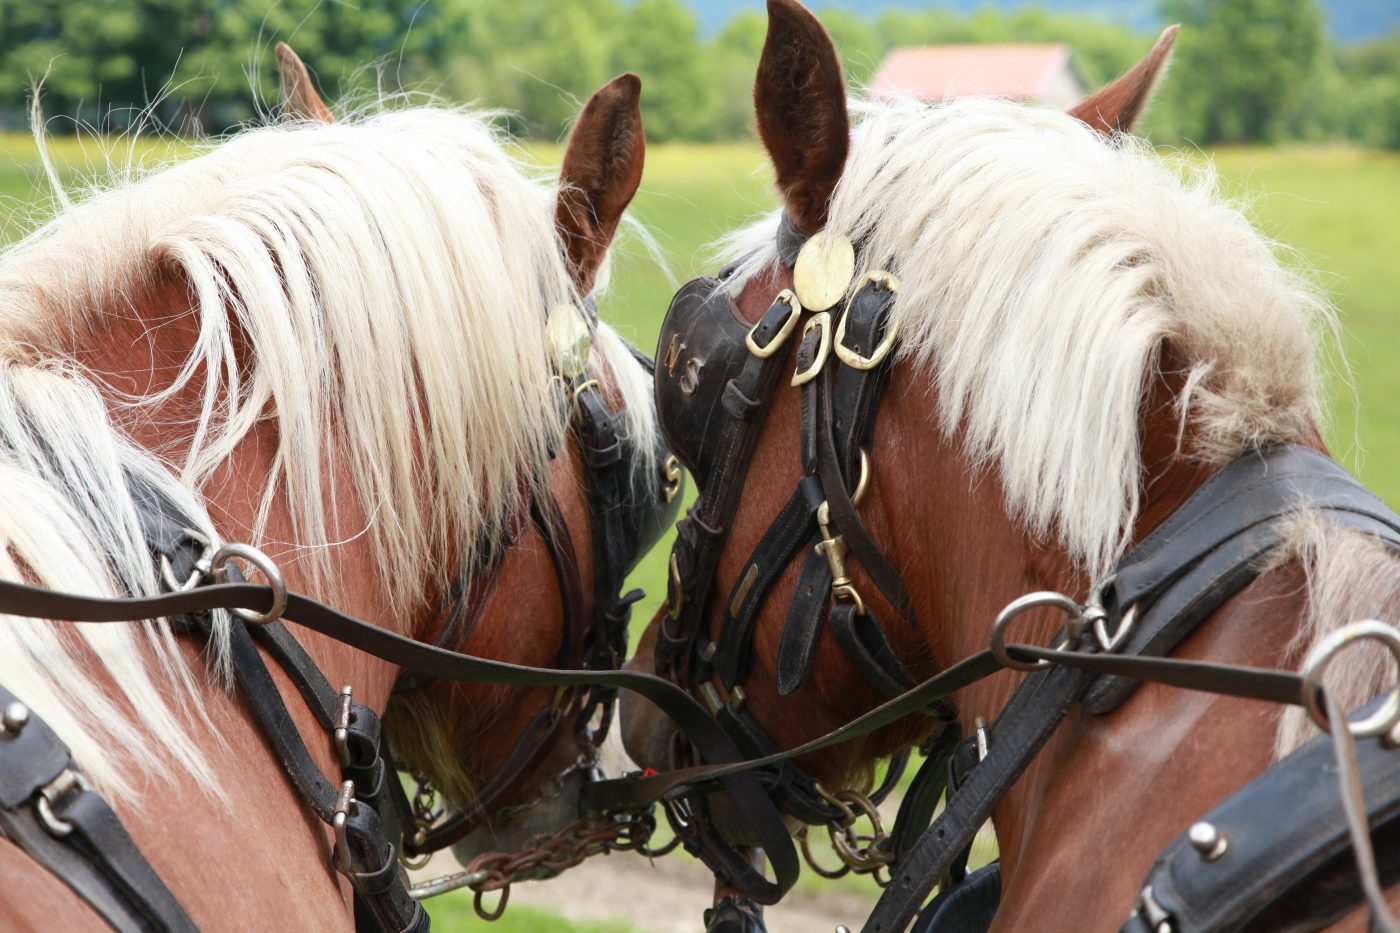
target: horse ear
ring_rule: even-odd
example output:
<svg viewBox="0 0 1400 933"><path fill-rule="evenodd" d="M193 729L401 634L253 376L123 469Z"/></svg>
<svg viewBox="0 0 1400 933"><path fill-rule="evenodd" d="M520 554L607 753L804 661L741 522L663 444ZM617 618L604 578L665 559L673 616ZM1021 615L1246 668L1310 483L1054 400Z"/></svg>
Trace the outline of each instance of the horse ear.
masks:
<svg viewBox="0 0 1400 933"><path fill-rule="evenodd" d="M279 42L275 50L281 77L281 85L284 98L283 110L286 115L303 120L317 121L329 124L334 122L334 118L315 88L307 68L299 56L284 42Z"/></svg>
<svg viewBox="0 0 1400 933"><path fill-rule="evenodd" d="M790 219L805 233L815 233L826 224L829 201L843 171L849 147L850 131L841 65L832 41L818 19L795 0L768 0L768 30L758 69L754 92L758 130L775 168L777 185L783 196Z"/></svg>
<svg viewBox="0 0 1400 933"><path fill-rule="evenodd" d="M1171 25L1165 29L1150 52L1139 64L1111 83L1070 110L1070 114L1104 135L1130 132L1136 120L1145 109L1153 90L1167 63L1180 25Z"/></svg>
<svg viewBox="0 0 1400 933"><path fill-rule="evenodd" d="M645 139L640 108L641 81L637 75L628 72L612 80L593 95L583 109L572 132L563 161L556 212L556 224L561 234L570 273L580 294L589 293L623 213L638 188L644 167Z"/></svg>

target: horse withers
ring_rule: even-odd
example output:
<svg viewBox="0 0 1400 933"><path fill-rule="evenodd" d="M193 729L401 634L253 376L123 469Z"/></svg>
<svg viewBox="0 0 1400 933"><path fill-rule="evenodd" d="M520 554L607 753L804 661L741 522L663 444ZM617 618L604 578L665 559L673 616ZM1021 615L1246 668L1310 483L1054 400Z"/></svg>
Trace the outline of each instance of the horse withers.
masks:
<svg viewBox="0 0 1400 933"><path fill-rule="evenodd" d="M364 637L392 649L410 639L526 666L612 666L626 643L621 580L667 516L647 364L595 315L591 300L621 215L640 181L644 151L637 77L618 77L588 101L572 134L557 189L532 180L480 116L434 106L333 119L292 51L282 48L287 118L210 144L198 157L95 190L71 204L0 257L3 576L10 581L107 600L175 594L232 574L227 555L251 555L247 573L316 616L309 594L380 627ZM40 741L71 764L33 799L6 783L0 926L11 928L343 929L352 926L352 836L357 794L393 796L398 776L370 751L379 786L332 778L358 766L354 742L380 714L395 754L463 813L444 815L425 790L405 818L403 851L415 855L456 842L463 857L578 819L578 781L592 770L611 698L587 689L472 685L417 675L308 629L294 636L258 611L250 623L219 609L176 621L77 625L7 616L0 628L8 702L0 752L13 767L21 742ZM377 895L399 883L390 848L389 861L353 889ZM81 862L92 838L104 863L121 869L105 882ZM76 812L113 812L98 832Z"/></svg>
<svg viewBox="0 0 1400 933"><path fill-rule="evenodd" d="M767 771L772 798L796 822L828 826L846 865L892 873L890 895L913 906L872 916L866 930L899 929L940 877L953 892L966 867L963 845L995 804L1000 874L982 875L948 916L925 915L928 929L1085 930L1178 928L1144 880L1160 851L1203 815L1314 733L1302 710L1148 684L1134 691L1063 668L1036 671L1005 642L1165 654L1177 659L1292 669L1353 619L1397 619L1400 571L1393 555L1400 521L1328 459L1320 434L1319 336L1335 324L1334 310L1218 192L1208 169L1172 165L1129 133L1169 55L1172 27L1140 65L1066 114L999 100L857 100L854 130L836 52L818 21L794 0L769 0L769 28L754 92L758 127L773 164L784 209L729 238L735 260L718 275L683 287L663 323L655 378L662 427L701 491L672 551L669 599L630 664L686 684L755 757L815 739L951 666L921 713ZM871 789L877 761L919 745L936 766L921 770L900 806L914 830L858 830L886 787ZM635 760L656 769L691 763L670 725L645 704L624 704L624 739ZM1341 654L1328 681L1336 705L1349 710L1395 683L1382 654ZM1299 929L1365 927L1364 908L1304 893L1276 904ZM690 811L697 849L755 844L734 808L715 800ZM1193 828L1186 856L1203 866L1228 866L1249 848L1205 825ZM755 928L754 911L730 898L717 907L713 929ZM919 836L946 781L950 808L932 827L932 849ZM1337 781L1319 770L1315 792L1337 800Z"/></svg>

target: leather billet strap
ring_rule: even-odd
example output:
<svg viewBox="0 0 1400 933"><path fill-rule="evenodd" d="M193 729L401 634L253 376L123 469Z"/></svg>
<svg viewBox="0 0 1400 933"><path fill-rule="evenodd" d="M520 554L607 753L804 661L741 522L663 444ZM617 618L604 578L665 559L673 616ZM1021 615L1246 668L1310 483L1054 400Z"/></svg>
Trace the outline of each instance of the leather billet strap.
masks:
<svg viewBox="0 0 1400 933"><path fill-rule="evenodd" d="M113 929L126 933L165 933L197 930L195 925L134 844L118 816L102 796L88 786L73 763L68 748L36 713L24 706L27 715L0 733L0 833L56 876L100 914ZM0 709L20 708L21 700L0 685Z"/></svg>
<svg viewBox="0 0 1400 933"><path fill-rule="evenodd" d="M752 450L756 443L772 397L785 368L781 355L762 357L749 352L744 341L750 329L734 311L718 280L702 278L685 285L674 298L662 333L672 332L677 356L664 346L655 379L662 429L671 448L695 477L701 493L679 526L672 556L675 566L668 588L668 602L675 616L664 619L657 641L656 669L699 682L708 679L708 671L690 669L698 650L702 659L709 636L702 633L709 586L740 498ZM765 348L781 330L792 310L786 301L775 301L754 329L754 344ZM674 317L683 317L694 325L670 331Z"/></svg>
<svg viewBox="0 0 1400 933"><path fill-rule="evenodd" d="M1363 899L1335 781L1319 777L1335 773L1331 737L1323 734L1309 741L1202 817L1224 842L1219 852L1208 859L1184 832L1160 853L1144 883L1143 904L1122 930L1155 931L1164 919L1176 933L1256 933L1284 929L1322 929L1351 910ZM1400 882L1400 877L1400 751L1378 738L1355 738L1354 745L1374 846L1385 856L1376 860L1383 886ZM1367 716L1385 700L1379 697L1356 712L1352 718Z"/></svg>

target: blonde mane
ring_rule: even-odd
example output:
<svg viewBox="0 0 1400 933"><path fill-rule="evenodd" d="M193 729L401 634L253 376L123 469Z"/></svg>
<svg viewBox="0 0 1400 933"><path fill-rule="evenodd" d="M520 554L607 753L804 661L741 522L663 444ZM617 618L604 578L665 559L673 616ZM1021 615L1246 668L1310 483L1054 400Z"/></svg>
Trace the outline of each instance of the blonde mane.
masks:
<svg viewBox="0 0 1400 933"><path fill-rule="evenodd" d="M1220 191L1212 166L1195 160L1164 158L1139 139L1108 140L1067 114L998 100L970 99L932 106L908 100L851 102L858 119L844 173L832 199L828 227L861 244L857 274L887 268L901 279L894 314L900 329L899 356L929 371L937 390L937 424L947 437L960 434L974 464L999 471L1010 512L1035 536L1058 543L1092 579L1102 579L1126 548L1143 496L1139 430L1142 403L1166 340L1186 366L1178 416L1186 455L1219 464L1254 446L1309 437L1322 418L1319 344L1338 329L1335 309ZM1288 654L1299 661L1317 638L1360 617L1396 618L1400 603L1400 564L1372 539L1319 522L1304 509L1289 544L1272 559L1300 559L1309 583L1305 618ZM751 277L775 268L774 215L726 239L725 254L749 256L725 286L738 292ZM1349 709L1385 686L1386 663L1349 651L1334 678ZM1290 708L1281 721L1277 750L1285 754L1313 732L1304 714Z"/></svg>
<svg viewBox="0 0 1400 933"><path fill-rule="evenodd" d="M555 236L553 187L531 179L482 118L448 109L425 108L363 116L331 125L292 123L255 128L210 145L198 158L91 191L0 257L0 575L96 596L156 592L158 585L127 485L133 475L167 495L217 539L200 488L259 423L275 421L277 448L251 543L260 545L272 509L287 509L297 555L315 592L334 594L333 545L361 534L369 538L387 579L408 582L406 600L460 569L441 565L449 554L468 567L520 503L520 476L546 481L548 454L561 440L566 426L553 392L544 313L559 304L577 303ZM188 726L202 721L198 698L206 679L183 664L166 625L58 626L6 617L0 627L5 684L55 727L94 782L113 795L135 794L138 785L100 750L114 745L131 754L142 773L167 774L169 761L215 786ZM139 287L157 270L186 282L199 335L169 393L192 384L205 400L197 424L170 425L171 438L189 440L189 455L175 464L124 439L107 413L112 405L151 407L159 398L120 398L100 378L55 355L64 335L88 327L100 335L105 315L142 316ZM600 326L592 365L622 396L627 434L638 441L640 469L650 466L654 421L649 380L611 330ZM364 507L368 527L342 527L336 503L351 497ZM116 681L116 696L105 695L83 668L94 660ZM235 334L248 348L235 359ZM215 638L216 665L225 647Z"/></svg>
<svg viewBox="0 0 1400 933"><path fill-rule="evenodd" d="M846 168L832 200L828 226L861 243L857 274L887 268L901 279L895 308L901 357L927 368L936 380L939 426L949 436L962 429L969 456L1002 475L1010 511L1035 535L1058 541L1090 576L1102 576L1123 551L1140 503L1139 406L1166 339L1189 364L1181 417L1197 430L1195 456L1220 463L1253 444L1300 437L1319 416L1318 332L1334 327L1334 310L1219 193L1210 166L1165 162L1143 142L1125 137L1111 143L1066 114L998 100L968 99L931 107L912 101L852 102L859 118ZM734 289L773 264L775 219L766 219L729 239L731 255L757 250L732 279Z"/></svg>

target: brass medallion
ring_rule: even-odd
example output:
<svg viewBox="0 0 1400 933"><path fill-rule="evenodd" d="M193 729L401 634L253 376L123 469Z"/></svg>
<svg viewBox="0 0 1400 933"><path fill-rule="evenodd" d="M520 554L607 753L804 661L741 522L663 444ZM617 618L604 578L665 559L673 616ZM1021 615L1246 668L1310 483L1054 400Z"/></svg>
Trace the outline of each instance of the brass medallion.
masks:
<svg viewBox="0 0 1400 933"><path fill-rule="evenodd" d="M570 380L584 374L589 361L592 337L588 327L578 309L569 303L553 306L547 318L546 332L554 359L561 375Z"/></svg>
<svg viewBox="0 0 1400 933"><path fill-rule="evenodd" d="M830 309L844 297L854 275L855 267L854 249L849 239L841 233L823 229L808 239L799 252L793 271L794 290L802 307L807 310L817 312Z"/></svg>

